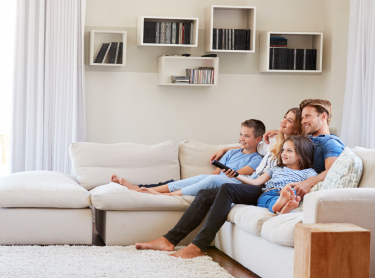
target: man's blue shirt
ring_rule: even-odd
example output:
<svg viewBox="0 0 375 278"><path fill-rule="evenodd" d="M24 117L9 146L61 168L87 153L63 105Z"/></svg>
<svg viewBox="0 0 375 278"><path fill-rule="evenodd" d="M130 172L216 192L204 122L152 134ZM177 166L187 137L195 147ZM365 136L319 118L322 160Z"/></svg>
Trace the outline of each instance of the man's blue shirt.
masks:
<svg viewBox="0 0 375 278"><path fill-rule="evenodd" d="M313 168L318 174L325 171L325 160L330 157L338 157L344 149L345 147L343 143L338 136L331 134L329 135L318 135L317 137L309 136L315 146L314 160L313 164Z"/></svg>

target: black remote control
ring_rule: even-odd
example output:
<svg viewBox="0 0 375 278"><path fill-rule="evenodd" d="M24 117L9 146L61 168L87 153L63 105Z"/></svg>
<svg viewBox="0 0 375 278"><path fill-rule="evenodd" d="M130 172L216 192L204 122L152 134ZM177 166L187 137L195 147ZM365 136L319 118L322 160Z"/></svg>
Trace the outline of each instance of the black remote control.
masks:
<svg viewBox="0 0 375 278"><path fill-rule="evenodd" d="M213 160L211 164L221 169L223 169L228 170L228 169L232 170L232 169L224 165L218 161L217 160ZM239 173L235 171L235 173L236 173L234 177L236 177L240 174Z"/></svg>
<svg viewBox="0 0 375 278"><path fill-rule="evenodd" d="M217 54L205 54L207 55L203 55L200 57L217 57Z"/></svg>

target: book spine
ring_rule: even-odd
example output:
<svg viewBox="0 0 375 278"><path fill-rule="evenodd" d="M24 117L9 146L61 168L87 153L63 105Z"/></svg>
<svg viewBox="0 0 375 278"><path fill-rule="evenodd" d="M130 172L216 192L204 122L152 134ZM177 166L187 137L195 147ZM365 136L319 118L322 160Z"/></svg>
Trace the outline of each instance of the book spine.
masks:
<svg viewBox="0 0 375 278"><path fill-rule="evenodd" d="M228 50L231 50L232 41L231 37L232 39L231 30L232 29L228 29Z"/></svg>
<svg viewBox="0 0 375 278"><path fill-rule="evenodd" d="M119 45L119 51L117 60L117 64L122 64L123 50L123 42L120 42Z"/></svg>
<svg viewBox="0 0 375 278"><path fill-rule="evenodd" d="M143 33L144 31L143 38L143 43L147 43L147 34L146 36L147 28L147 22L144 22L144 26Z"/></svg>
<svg viewBox="0 0 375 278"><path fill-rule="evenodd" d="M159 44L160 42L160 22L157 22L156 25L156 36L155 43Z"/></svg>
<svg viewBox="0 0 375 278"><path fill-rule="evenodd" d="M182 38L183 36L183 25L181 22L179 25L179 44L182 44L183 42Z"/></svg>
<svg viewBox="0 0 375 278"><path fill-rule="evenodd" d="M246 50L250 50L250 31L248 28L246 31Z"/></svg>
<svg viewBox="0 0 375 278"><path fill-rule="evenodd" d="M216 49L215 42L216 44L216 35L217 29L215 28L213 28L213 32L212 43L212 49Z"/></svg>
<svg viewBox="0 0 375 278"><path fill-rule="evenodd" d="M116 63L118 57L119 51L119 47L120 43L117 43L116 52L115 57L113 63Z"/></svg>
<svg viewBox="0 0 375 278"><path fill-rule="evenodd" d="M195 26L194 28L195 24L193 23L191 23L190 26L190 44L194 45L195 43L194 39L195 31Z"/></svg>
<svg viewBox="0 0 375 278"><path fill-rule="evenodd" d="M171 34L171 30L170 26L171 24L170 22L166 22L166 37L165 42L166 44L170 44L171 42L170 43Z"/></svg>
<svg viewBox="0 0 375 278"><path fill-rule="evenodd" d="M306 57L307 53L306 55L306 49L304 49L303 58L303 70L306 70Z"/></svg>
<svg viewBox="0 0 375 278"><path fill-rule="evenodd" d="M172 23L172 27L171 42L172 44L176 44L176 23L174 22Z"/></svg>
<svg viewBox="0 0 375 278"><path fill-rule="evenodd" d="M234 48L235 42L235 37L234 33L235 29L232 29L232 39L231 50L232 50L236 49Z"/></svg>

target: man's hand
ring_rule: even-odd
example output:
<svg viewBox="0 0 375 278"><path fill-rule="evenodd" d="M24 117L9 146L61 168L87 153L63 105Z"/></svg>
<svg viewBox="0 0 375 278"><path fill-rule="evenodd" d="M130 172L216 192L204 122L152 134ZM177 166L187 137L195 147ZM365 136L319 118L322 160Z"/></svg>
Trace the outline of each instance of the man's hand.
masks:
<svg viewBox="0 0 375 278"><path fill-rule="evenodd" d="M276 135L280 133L279 132L278 130L269 130L271 131L267 131L263 136L263 140L268 144L270 143L269 140L269 138L271 138Z"/></svg>
<svg viewBox="0 0 375 278"><path fill-rule="evenodd" d="M305 181L293 183L288 184L295 189L298 196L300 196L302 199L304 196L304 195L310 192L313 185L307 180L305 180Z"/></svg>
<svg viewBox="0 0 375 278"><path fill-rule="evenodd" d="M210 160L211 164L213 160L215 160L219 161L221 158L226 152L226 150L222 149L218 151L210 158Z"/></svg>

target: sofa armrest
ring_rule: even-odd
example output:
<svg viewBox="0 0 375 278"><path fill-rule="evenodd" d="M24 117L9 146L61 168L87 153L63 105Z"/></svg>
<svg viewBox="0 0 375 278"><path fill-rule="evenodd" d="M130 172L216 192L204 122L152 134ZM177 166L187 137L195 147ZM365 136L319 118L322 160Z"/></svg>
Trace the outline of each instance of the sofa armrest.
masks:
<svg viewBox="0 0 375 278"><path fill-rule="evenodd" d="M307 194L304 199L303 219L303 223L352 223L361 226L361 227L375 231L375 221L372 220L375 213L375 188L351 188L349 189L337 189L317 191Z"/></svg>
<svg viewBox="0 0 375 278"><path fill-rule="evenodd" d="M375 188L352 188L348 189L335 189L318 191L307 194L304 199L303 212L303 223L351 223L371 231L370 252L370 277L375 277L375 222L374 218L375 212Z"/></svg>

